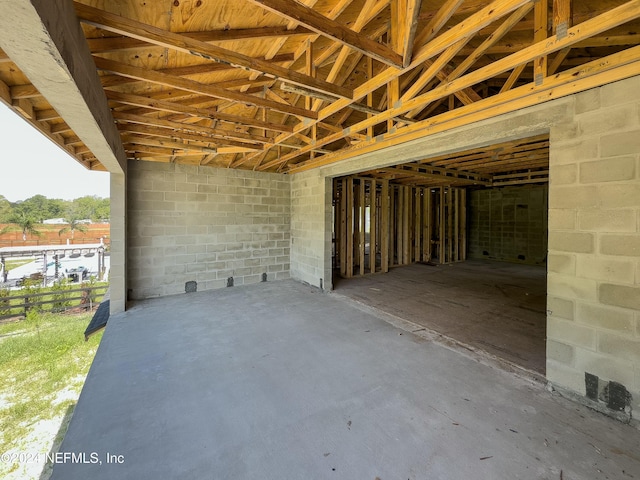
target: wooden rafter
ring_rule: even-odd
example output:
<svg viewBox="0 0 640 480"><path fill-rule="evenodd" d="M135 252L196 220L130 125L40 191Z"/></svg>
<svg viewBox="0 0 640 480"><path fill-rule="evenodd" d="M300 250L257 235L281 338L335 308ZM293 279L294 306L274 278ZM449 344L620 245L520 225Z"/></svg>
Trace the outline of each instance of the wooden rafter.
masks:
<svg viewBox="0 0 640 480"><path fill-rule="evenodd" d="M251 39L281 37L290 37L296 35L308 35L310 31L302 27L292 29L288 29L280 27L267 27L263 28L256 28L227 30L184 32L182 34L197 40L205 42L215 42L234 41L246 39ZM94 53L102 53L115 52L123 50L143 48L151 46L148 42L135 38L124 36L120 37L92 38L87 40L90 50Z"/></svg>
<svg viewBox="0 0 640 480"><path fill-rule="evenodd" d="M556 37L540 42L511 55L461 77L455 80L414 98L384 112L384 113L362 121L350 127L349 131L359 131L388 119L444 97L452 93L463 89L520 65L570 46L583 38L602 32L640 16L640 1L632 1L572 28L567 36L561 39ZM344 136L345 132L338 134L333 134L317 142L321 145L325 145L338 140ZM302 155L304 149L289 155L294 157Z"/></svg>
<svg viewBox="0 0 640 480"><path fill-rule="evenodd" d="M218 112L216 110L193 107L176 102L169 102L136 95L107 91L106 94L108 99L122 103L166 112L179 113L183 113L197 118L218 119L227 122L239 125L246 125L262 129L284 132L292 132L293 128L290 126L263 121L240 116L231 115Z"/></svg>
<svg viewBox="0 0 640 480"><path fill-rule="evenodd" d="M390 48L354 31L347 27L318 13L312 9L292 0L249 0L249 1L277 14L296 22L320 35L325 36L348 47L360 52L390 66L402 66L403 57Z"/></svg>
<svg viewBox="0 0 640 480"><path fill-rule="evenodd" d="M333 163L357 154L362 154L396 144L397 139L408 141L419 136L424 136L425 132L436 133L508 112L524 108L539 103L540 95L544 95L545 100L550 100L615 81L640 74L640 47L634 47L625 51L611 55L604 61L598 60L556 75L541 87L526 85L506 92L502 95L489 98L416 124L405 127L394 134L394 138L385 138L385 142L363 142L356 151L349 149L322 157L312 162L305 162L290 168L289 172L297 172Z"/></svg>
<svg viewBox="0 0 640 480"><path fill-rule="evenodd" d="M411 64L405 69L400 70L393 67L388 68L354 90L354 96L353 100L341 99L332 103L319 112L319 120L323 120L347 107L352 103L383 86L393 79L409 71L435 55L440 53L457 42L460 37L465 38L475 33L489 24L529 2L531 0L501 0L496 1L469 17L467 21L454 27L420 48L414 55ZM288 161L306 152L304 148L294 154L290 154L263 164L261 168L265 169ZM379 116L373 116L366 127L380 123L396 116L389 117L385 115ZM341 135L335 134L324 138L320 141L325 145L341 139ZM289 134L283 134L276 139L276 144L287 138ZM471 84L452 91L459 91L474 84ZM403 114L413 108L403 110ZM389 109L388 112L396 109Z"/></svg>
<svg viewBox="0 0 640 480"><path fill-rule="evenodd" d="M309 118L317 117L316 113L303 109L263 99L259 97L235 92L220 88L214 85L208 85L187 79L121 63L99 57L94 57L97 69L165 86L169 86L194 93L212 97L232 100L244 104L249 104L299 116Z"/></svg>
<svg viewBox="0 0 640 480"><path fill-rule="evenodd" d="M352 98L351 90L339 87L324 81L310 77L263 60L249 57L245 55L200 41L184 35L175 33L88 6L74 2L77 14L81 21L99 28L115 33L132 37L149 43L220 62L272 76L279 79L315 90L345 98Z"/></svg>

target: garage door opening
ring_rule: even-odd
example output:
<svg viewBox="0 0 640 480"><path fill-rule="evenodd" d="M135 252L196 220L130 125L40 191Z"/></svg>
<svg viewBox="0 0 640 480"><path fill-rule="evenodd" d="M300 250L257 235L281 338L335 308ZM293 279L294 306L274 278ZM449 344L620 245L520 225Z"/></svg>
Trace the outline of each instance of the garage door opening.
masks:
<svg viewBox="0 0 640 480"><path fill-rule="evenodd" d="M413 322L420 328L430 329L532 371L544 374L546 359L546 272L548 192L548 136L541 136L391 167L385 167L333 180L333 286L341 293Z"/></svg>

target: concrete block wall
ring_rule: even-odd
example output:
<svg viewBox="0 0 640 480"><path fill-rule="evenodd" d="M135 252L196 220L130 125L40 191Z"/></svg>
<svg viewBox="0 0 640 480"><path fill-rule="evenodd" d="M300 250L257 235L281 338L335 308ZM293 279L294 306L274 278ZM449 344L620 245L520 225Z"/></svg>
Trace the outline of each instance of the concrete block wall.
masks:
<svg viewBox="0 0 640 480"><path fill-rule="evenodd" d="M572 119L551 129L549 213L548 316L547 377L552 383L569 389L622 413L621 405L625 402L635 418L640 418L640 96L640 76L581 93L574 97L575 111ZM610 406L612 400L619 402Z"/></svg>
<svg viewBox="0 0 640 480"><path fill-rule="evenodd" d="M331 182L329 178L320 175L318 171L314 171L293 175L291 186L291 204L292 208L291 227L291 277L326 290L331 290L331 256L326 254L326 245L330 245L332 240L331 221L332 209Z"/></svg>
<svg viewBox="0 0 640 480"><path fill-rule="evenodd" d="M548 189L546 185L518 186L488 189L471 190L468 194L468 257L475 259L489 259L535 265L546 265L547 251L547 206Z"/></svg>
<svg viewBox="0 0 640 480"><path fill-rule="evenodd" d="M260 282L265 272L268 281L290 278L290 269L291 177L277 174L238 170L136 161L130 161L128 169L128 286L130 299L138 299L185 293L185 282L196 281L198 290L204 290L227 287L228 278L233 277L233 285L240 285Z"/></svg>

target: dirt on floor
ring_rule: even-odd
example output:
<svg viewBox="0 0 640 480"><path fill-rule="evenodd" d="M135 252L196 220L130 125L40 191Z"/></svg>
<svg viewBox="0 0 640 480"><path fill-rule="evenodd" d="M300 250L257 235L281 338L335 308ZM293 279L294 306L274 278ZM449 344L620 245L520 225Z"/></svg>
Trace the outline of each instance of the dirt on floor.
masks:
<svg viewBox="0 0 640 480"><path fill-rule="evenodd" d="M394 268L386 274L378 274L348 279L339 278L333 279L335 292L410 321L462 343L489 353L525 369L544 375L546 354L546 268L542 267L481 260L472 260L464 262L446 265L417 264Z"/></svg>

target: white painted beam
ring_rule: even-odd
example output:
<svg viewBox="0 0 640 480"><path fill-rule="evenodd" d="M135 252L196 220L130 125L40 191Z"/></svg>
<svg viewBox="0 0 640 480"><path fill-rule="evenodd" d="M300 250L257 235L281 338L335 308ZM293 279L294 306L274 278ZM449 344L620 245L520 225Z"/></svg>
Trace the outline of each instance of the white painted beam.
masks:
<svg viewBox="0 0 640 480"><path fill-rule="evenodd" d="M72 0L0 0L0 46L106 168L112 173L123 174L126 170L126 155L112 116L85 38L74 10Z"/></svg>

